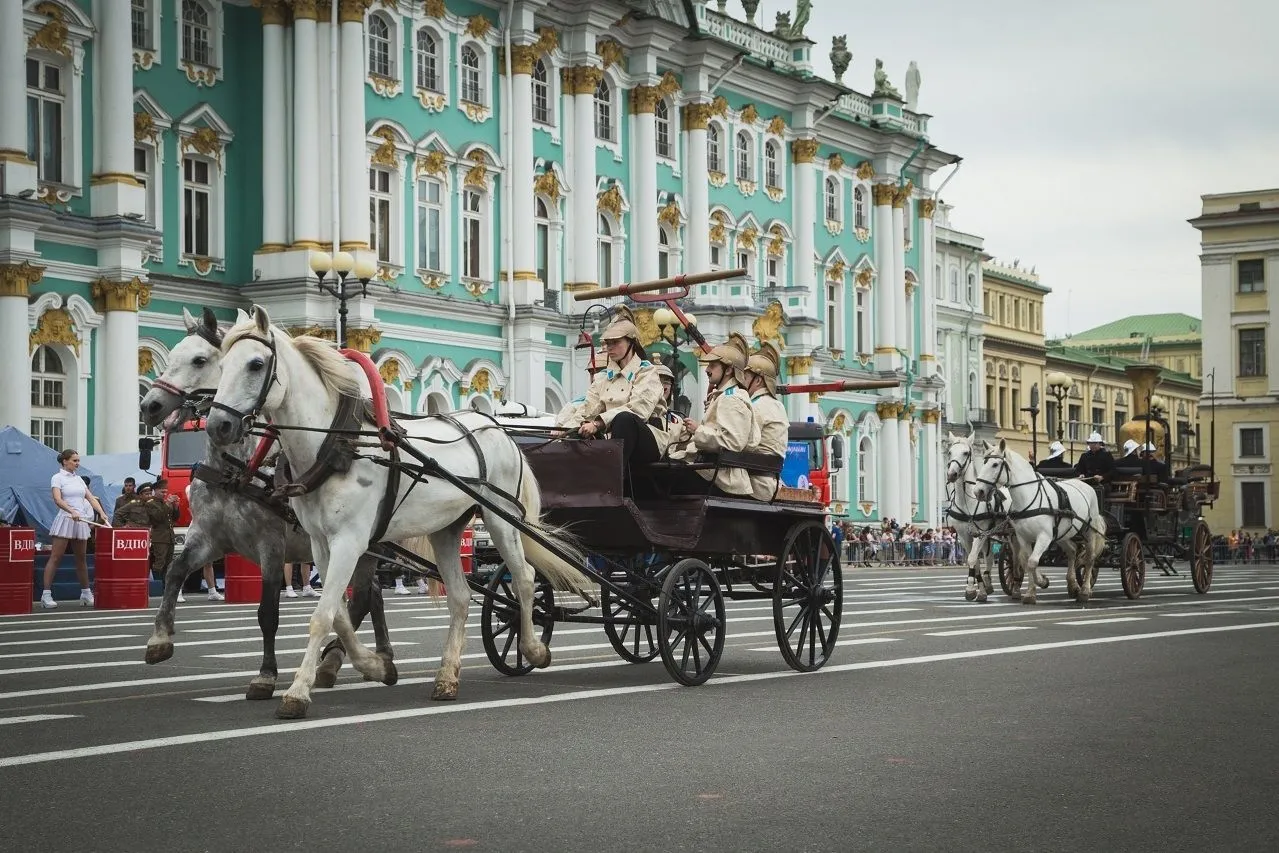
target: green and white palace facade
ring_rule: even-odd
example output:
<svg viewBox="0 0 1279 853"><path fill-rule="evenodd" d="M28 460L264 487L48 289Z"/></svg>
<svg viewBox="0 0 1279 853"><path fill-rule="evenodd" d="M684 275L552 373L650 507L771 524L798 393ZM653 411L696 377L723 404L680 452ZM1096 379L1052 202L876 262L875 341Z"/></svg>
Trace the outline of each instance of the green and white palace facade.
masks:
<svg viewBox="0 0 1279 853"><path fill-rule="evenodd" d="M813 418L844 437L849 466L836 477L834 514L859 522L889 517L936 525L943 497L938 446L944 383L936 368L935 255L933 174L958 160L928 143L927 116L914 111L878 70L872 96L813 73L814 42L783 23L768 31L721 0L4 0L0 7L0 422L17 425L49 444L97 454L137 449L139 400L185 332L181 310L209 306L225 323L256 302L282 327L335 338L337 301L317 288L312 253L345 251L376 267L366 294L349 301L348 342L375 358L395 409L419 413L518 402L549 412L585 392L587 350L574 348L581 330L598 329L575 296L599 287L690 272L746 267L748 276L695 287L688 306L712 342L736 330L782 348L786 382L896 376L903 384L889 391L788 397L792 418ZM705 379L682 340L673 353L685 367L683 391L699 410ZM639 312L647 344L671 358L671 345L649 311ZM870 60L859 58L855 71L870 84ZM848 52L834 50L833 67L848 67Z"/></svg>

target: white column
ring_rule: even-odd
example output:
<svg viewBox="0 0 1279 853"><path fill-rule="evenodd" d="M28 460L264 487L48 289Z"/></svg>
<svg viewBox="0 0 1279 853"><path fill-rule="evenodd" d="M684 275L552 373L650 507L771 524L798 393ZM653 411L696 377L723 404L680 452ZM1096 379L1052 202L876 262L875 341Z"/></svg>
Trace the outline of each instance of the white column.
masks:
<svg viewBox="0 0 1279 853"><path fill-rule="evenodd" d="M710 104L698 103L685 105L682 112L682 126L687 135L684 153L684 183L687 206L687 220L684 269L692 274L710 271L709 200L707 148L707 125L710 112ZM724 257L723 262L726 266L732 266L730 259Z"/></svg>
<svg viewBox="0 0 1279 853"><path fill-rule="evenodd" d="M6 117L0 124L0 191L11 196L37 186L37 169L35 163L26 157L27 144L25 68L26 38L23 29L23 5L17 2L0 3L0 116ZM25 421L15 425L24 430L29 429L29 424ZM29 389L20 396L29 396Z"/></svg>
<svg viewBox="0 0 1279 853"><path fill-rule="evenodd" d="M932 216L935 210L935 201L931 199L922 199L919 205L919 226L921 246L920 252L919 289L916 297L920 302L922 309L921 334L918 349L922 359L923 355L934 356L927 365L921 362L921 371L931 375L935 372L937 351L937 306L941 283L934 280L934 269L936 261L935 229Z"/></svg>
<svg viewBox="0 0 1279 853"><path fill-rule="evenodd" d="M817 301L814 259L814 242L816 223L815 171L814 163L819 143L814 139L798 139L792 142L793 178L795 193L793 207L793 219L794 249L792 261L793 271L793 284L802 289L814 315L817 311Z"/></svg>
<svg viewBox="0 0 1279 853"><path fill-rule="evenodd" d="M90 212L95 217L145 213L145 195L134 174L133 147L133 69L130 9L128 4L99 0L95 5L100 33L95 42L97 59L95 69L97 94L94 114L97 119L97 135L94 160L96 167L91 181ZM21 38L21 4L9 3L19 7L18 33ZM0 113L11 118L18 113Z"/></svg>
<svg viewBox="0 0 1279 853"><path fill-rule="evenodd" d="M895 196L892 208L892 250L895 263L894 270L895 276L888 291L893 293L896 346L905 349L909 346L910 340L907 325L914 321L910 303L905 294L905 275L906 259L905 254L903 197L900 193ZM915 352L908 352L908 356L914 356Z"/></svg>
<svg viewBox="0 0 1279 853"><path fill-rule="evenodd" d="M562 68L561 73L561 133L563 156L563 174L569 182L575 182L575 146L576 142L575 127L575 99L571 92L574 73L572 68ZM565 221L572 218L568 213L575 200L575 196L563 203L564 218L559 222L565 236L561 243L562 259L561 274L558 280L562 284L578 281L576 257L577 245L571 231L564 227ZM566 311L566 295L561 294L561 310Z"/></svg>
<svg viewBox="0 0 1279 853"><path fill-rule="evenodd" d="M512 271L506 284L514 289L516 304L529 305L543 298L546 283L539 281L536 266L533 172L534 155L533 148L531 75L538 56L536 48L526 45L512 46L511 125L510 175L511 187L512 257L509 262ZM517 380L515 387L523 394L528 394L533 386ZM523 401L539 409L544 405L543 396ZM539 384L544 383L544 378L538 377Z"/></svg>
<svg viewBox="0 0 1279 853"><path fill-rule="evenodd" d="M339 169L340 215L340 240L342 249L348 251L368 250L369 244L368 185L368 160L365 130L364 20L362 12L363 4L342 3L340 14L340 45L338 89L340 122L339 127L340 159Z"/></svg>
<svg viewBox="0 0 1279 853"><path fill-rule="evenodd" d="M936 530L940 525L939 509L940 501L940 493L941 463L939 451L939 433L938 424L939 410L925 411L923 418L923 435L921 440L925 442L922 455L925 470L924 495L926 524Z"/></svg>
<svg viewBox="0 0 1279 853"><path fill-rule="evenodd" d="M894 348L898 345L896 333L896 302L893 296L893 288L897 278L895 269L897 257L893 253L893 243L891 232L893 224L892 207L893 187L888 184L877 184L872 187L874 220L875 259L877 274L873 296L876 307L875 330L875 362L877 370L893 370L901 361Z"/></svg>
<svg viewBox="0 0 1279 853"><path fill-rule="evenodd" d="M602 69L592 66L579 66L573 70L572 90L575 97L573 203L573 214L569 227L576 239L576 284L580 286L590 283L598 285L595 245L597 232L596 219L596 191L594 116L594 91L603 75Z"/></svg>
<svg viewBox="0 0 1279 853"><path fill-rule="evenodd" d="M531 315L521 315L514 324L515 346L515 363L507 373L506 400L520 402L541 411L545 407L546 371L546 358L550 346L546 340L547 323L536 319Z"/></svg>
<svg viewBox="0 0 1279 853"><path fill-rule="evenodd" d="M263 94L262 159L263 251L280 251L287 247L287 217L286 146L282 143L286 133L286 93L284 32L285 10L280 3L264 3L262 7L263 29Z"/></svg>
<svg viewBox="0 0 1279 853"><path fill-rule="evenodd" d="M314 177L318 204L318 238L328 252L339 237L334 231L333 220L333 182L339 178L333 172L333 148L336 143L332 137L332 122L334 81L330 53L333 40L339 37L330 20L326 4L320 4L321 16L316 25L316 63L314 72L318 81L317 122L310 139L317 149L319 168Z"/></svg>
<svg viewBox="0 0 1279 853"><path fill-rule="evenodd" d="M325 130L319 126L319 91L316 73L318 40L314 5L300 4L294 8L294 62L293 91L296 144L293 150L293 246L297 248L319 248L319 171L322 166L314 137Z"/></svg>
<svg viewBox="0 0 1279 853"><path fill-rule="evenodd" d="M28 303L31 285L41 280L45 268L24 261L18 264L0 264L0 362L7 366L0 373L0 426L13 425L25 434L30 428L31 411L30 400L30 368Z"/></svg>
<svg viewBox="0 0 1279 853"><path fill-rule="evenodd" d="M101 342L94 365L102 417L97 424L94 446L95 453L116 453L137 451L138 400L137 391L138 307L149 300L150 285L134 278L128 281L111 281L100 279L92 284L92 296L105 310Z"/></svg>
<svg viewBox="0 0 1279 853"><path fill-rule="evenodd" d="M631 233L633 238L634 254L632 281L648 281L658 277L658 246L655 115L655 102L661 96L654 86L638 86L633 89L630 101L632 114L634 179L634 190L632 197Z"/></svg>
<svg viewBox="0 0 1279 853"><path fill-rule="evenodd" d="M899 499L901 482L899 477L897 461L900 454L898 423L895 403L882 403L877 406L877 412L881 420L878 451L879 457L876 469L879 480L878 503L879 515L881 519L896 518L901 521L899 513Z"/></svg>

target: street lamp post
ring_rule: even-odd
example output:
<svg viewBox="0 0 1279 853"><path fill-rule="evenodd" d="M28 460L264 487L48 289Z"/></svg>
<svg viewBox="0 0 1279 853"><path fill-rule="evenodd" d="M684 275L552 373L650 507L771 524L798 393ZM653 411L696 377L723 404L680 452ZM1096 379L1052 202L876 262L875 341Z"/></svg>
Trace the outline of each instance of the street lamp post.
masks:
<svg viewBox="0 0 1279 853"><path fill-rule="evenodd" d="M317 277L317 285L320 291L334 296L339 302L338 319L338 346L345 348L347 344L347 301L355 295L347 292L347 279L352 273L361 284L360 295L367 296L368 283L376 273L376 266L371 259L364 258L356 259L350 252L340 251L332 255L325 252L316 251L311 253L309 261L310 267ZM334 282L330 283L325 279L330 271L336 274Z"/></svg>
<svg viewBox="0 0 1279 853"><path fill-rule="evenodd" d="M1073 386L1073 379L1066 373L1059 371L1051 371L1045 378L1049 392L1056 401L1057 425L1057 441L1064 441L1064 407L1063 402Z"/></svg>
<svg viewBox="0 0 1279 853"><path fill-rule="evenodd" d="M670 344L672 351L672 360L671 369L675 379L675 398L672 402L672 407L686 414L691 408L691 400L685 409L680 409L679 401L683 378L687 371L679 359L679 349L681 342L681 331L685 329L673 311L664 306L654 311L653 318L662 340ZM694 315L685 312L685 317L690 325L696 325L696 319ZM690 343L691 341L685 330L682 343Z"/></svg>
<svg viewBox="0 0 1279 853"><path fill-rule="evenodd" d="M1029 401L1029 405L1020 409L1029 414L1031 418L1032 438L1032 455L1036 463L1039 463L1037 448L1037 417L1040 411L1039 405L1040 399L1040 395L1038 383L1034 383L1030 390Z"/></svg>

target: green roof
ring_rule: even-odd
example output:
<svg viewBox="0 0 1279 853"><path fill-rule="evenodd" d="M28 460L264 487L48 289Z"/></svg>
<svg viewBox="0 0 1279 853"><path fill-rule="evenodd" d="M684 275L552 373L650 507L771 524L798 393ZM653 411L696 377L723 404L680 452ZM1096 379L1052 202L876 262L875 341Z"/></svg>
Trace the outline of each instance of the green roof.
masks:
<svg viewBox="0 0 1279 853"><path fill-rule="evenodd" d="M1200 319L1182 313L1134 315L1071 335L1068 339L1071 345L1127 344L1141 345L1148 336L1154 342L1167 343L1177 341L1193 342L1202 340L1202 328Z"/></svg>
<svg viewBox="0 0 1279 853"><path fill-rule="evenodd" d="M1051 342L1047 347L1046 355L1048 360L1057 360L1069 362L1091 368L1096 367L1122 372L1127 366L1144 363L1139 360L1104 354L1071 346L1065 346ZM1192 377L1188 374L1163 368L1160 377L1161 381L1175 382L1198 387L1202 387L1202 381Z"/></svg>

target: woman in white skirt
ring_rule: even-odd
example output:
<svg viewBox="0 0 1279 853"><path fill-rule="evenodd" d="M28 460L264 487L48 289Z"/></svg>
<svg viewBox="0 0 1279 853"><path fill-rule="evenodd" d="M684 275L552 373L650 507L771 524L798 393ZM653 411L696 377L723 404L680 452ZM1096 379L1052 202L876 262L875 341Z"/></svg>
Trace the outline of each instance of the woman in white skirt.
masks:
<svg viewBox="0 0 1279 853"><path fill-rule="evenodd" d="M92 591L89 587L86 554L90 528L89 521L93 521L96 513L102 523L109 523L109 519L98 500L89 490L84 480L76 473L80 463L79 453L68 448L59 454L60 469L51 479L52 496L58 511L50 527L52 548L45 568L41 608L53 608L58 606L52 597L51 588L57 568L70 543L75 556L77 576L81 587L81 606L92 606L94 602Z"/></svg>

